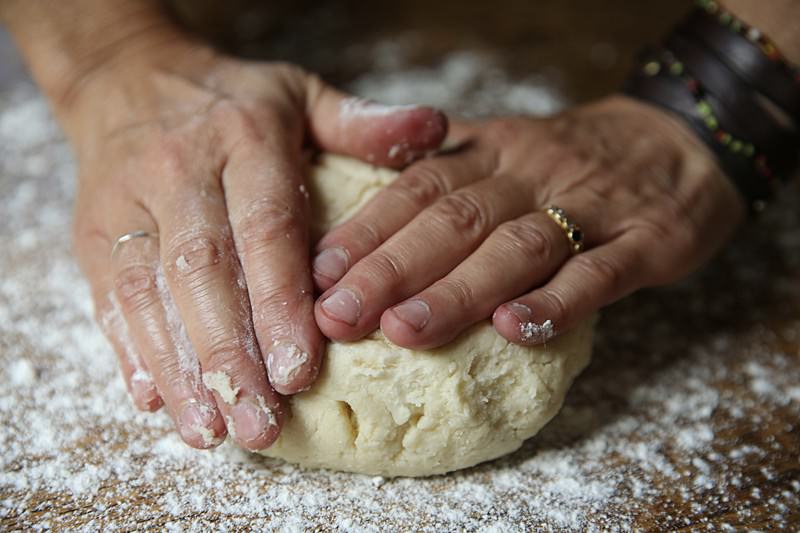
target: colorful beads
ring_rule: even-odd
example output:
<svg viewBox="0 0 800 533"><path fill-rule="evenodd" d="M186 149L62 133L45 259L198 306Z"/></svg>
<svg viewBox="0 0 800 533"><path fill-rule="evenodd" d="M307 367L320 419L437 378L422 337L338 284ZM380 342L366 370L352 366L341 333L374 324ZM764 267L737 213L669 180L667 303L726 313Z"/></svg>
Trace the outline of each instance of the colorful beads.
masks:
<svg viewBox="0 0 800 533"><path fill-rule="evenodd" d="M750 26L736 17L731 13L725 10L716 2L712 0L697 0L696 4L707 13L715 17L719 23L736 33L744 37L758 47L767 58L771 61L779 64L790 73L796 82L800 85L800 70L792 67L782 55L773 41L763 34L756 28Z"/></svg>
<svg viewBox="0 0 800 533"><path fill-rule="evenodd" d="M645 75L652 77L656 76L663 72L681 79L695 98L695 109L703 123L711 132L714 139L731 152L753 159L757 173L765 178L772 178L772 172L763 154L758 153L757 149L753 143L736 137L729 132L723 129L716 115L712 106L706 98L704 90L701 83L687 72L685 65L676 58L667 50L663 50L663 60L650 59L643 65L642 70Z"/></svg>

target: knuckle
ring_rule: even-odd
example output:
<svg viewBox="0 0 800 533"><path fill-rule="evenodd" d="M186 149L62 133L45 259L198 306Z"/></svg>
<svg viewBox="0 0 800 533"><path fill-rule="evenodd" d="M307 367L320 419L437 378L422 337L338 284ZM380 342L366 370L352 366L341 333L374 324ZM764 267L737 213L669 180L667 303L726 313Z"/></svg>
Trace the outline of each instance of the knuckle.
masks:
<svg viewBox="0 0 800 533"><path fill-rule="evenodd" d="M386 240L382 236L378 227L374 225L368 224L358 220L353 220L348 223L347 236L347 242L358 243L358 247L370 250L374 250Z"/></svg>
<svg viewBox="0 0 800 533"><path fill-rule="evenodd" d="M520 125L518 119L510 118L501 118L492 121L489 125L488 130L489 136L493 141L493 143L499 146L507 146L512 145L519 141Z"/></svg>
<svg viewBox="0 0 800 533"><path fill-rule="evenodd" d="M215 117L226 131L232 131L237 133L239 138L257 140L261 139L259 122L254 115L240 104L227 100L222 100L217 105L215 112ZM266 107L259 110L260 119L265 120L267 124L275 120L270 109Z"/></svg>
<svg viewBox="0 0 800 533"><path fill-rule="evenodd" d="M370 256L368 261L364 266L364 270L362 270L370 280L379 282L381 286L392 286L400 284L404 278L407 270L402 261L386 252L378 251Z"/></svg>
<svg viewBox="0 0 800 533"><path fill-rule="evenodd" d="M688 251L696 249L702 245L700 237L702 234L702 223L696 222L695 217L695 212L682 202L675 199L671 199L672 201L665 202L665 208L668 209L667 214L662 220L670 220L669 229L665 228L662 232L664 237L673 240L680 250Z"/></svg>
<svg viewBox="0 0 800 533"><path fill-rule="evenodd" d="M400 197L415 208L420 209L428 206L449 192L448 182L438 170L425 163L420 163L409 170L404 177L389 186L388 191L392 194Z"/></svg>
<svg viewBox="0 0 800 533"><path fill-rule="evenodd" d="M546 306L551 312L550 318L556 325L568 322L570 317L569 308L564 295L561 291L555 290L551 288L544 288L539 291L537 296L546 302Z"/></svg>
<svg viewBox="0 0 800 533"><path fill-rule="evenodd" d="M246 357L246 352L238 339L229 335L221 335L217 338L212 338L204 348L202 356L203 358L203 372L223 371L229 373L239 368Z"/></svg>
<svg viewBox="0 0 800 533"><path fill-rule="evenodd" d="M142 310L158 301L158 293L156 285L154 268L142 265L134 265L123 268L115 274L114 279L115 293L122 309L129 314Z"/></svg>
<svg viewBox="0 0 800 533"><path fill-rule="evenodd" d="M256 331L260 332L273 328L290 319L287 308L296 300L296 290L292 291L291 287L287 285L276 285L266 281L251 287L251 306L253 313L253 320Z"/></svg>
<svg viewBox="0 0 800 533"><path fill-rule="evenodd" d="M553 244L551 238L538 225L522 220L517 219L506 222L500 225L497 230L499 237L516 251L523 254L526 259L531 262L539 262L546 261L553 256Z"/></svg>
<svg viewBox="0 0 800 533"><path fill-rule="evenodd" d="M238 222L236 234L237 248L243 256L257 254L268 249L270 244L280 239L285 239L303 226L304 218L298 208L284 201L266 198L257 202L248 209L246 215Z"/></svg>
<svg viewBox="0 0 800 533"><path fill-rule="evenodd" d="M629 272L625 265L619 260L613 260L605 256L586 254L578 254L573 259L574 264L583 271L588 279L593 279L600 283L603 288L608 291L615 294L622 290L627 285Z"/></svg>
<svg viewBox="0 0 800 533"><path fill-rule="evenodd" d="M441 280L437 284L438 290L442 291L450 305L454 305L463 310L469 310L473 308L475 304L474 290L465 280L454 278L446 278Z"/></svg>
<svg viewBox="0 0 800 533"><path fill-rule="evenodd" d="M170 133L161 137L157 143L155 149L155 153L152 159L158 165L159 169L163 176L168 176L172 179L189 179L188 177L192 175L186 156L189 149L185 136L178 133Z"/></svg>
<svg viewBox="0 0 800 533"><path fill-rule="evenodd" d="M246 158L251 154L262 154L265 143L274 144L275 140L270 138L269 132L279 128L288 135L296 129L296 110L287 108L275 103L273 99L267 96L263 101L222 99L215 103L210 112L213 129L222 134L226 145L233 155L241 155Z"/></svg>
<svg viewBox="0 0 800 533"><path fill-rule="evenodd" d="M150 353L147 358L152 364L152 370L156 371L165 382L168 389L179 390L185 387L188 377L186 371L182 368L178 354L174 351L165 347L159 347Z"/></svg>
<svg viewBox="0 0 800 533"><path fill-rule="evenodd" d="M280 78L286 83L296 83L297 81L310 82L317 82L322 83L322 79L318 76L308 71L301 66L285 61L278 61L270 64L271 71L274 76Z"/></svg>
<svg viewBox="0 0 800 533"><path fill-rule="evenodd" d="M216 269L222 258L224 248L220 239L209 235L193 235L193 236L178 240L167 255L168 264L167 269L178 282L192 281L202 277L207 273Z"/></svg>
<svg viewBox="0 0 800 533"><path fill-rule="evenodd" d="M481 200L475 194L466 192L457 192L441 198L434 206L432 214L437 221L461 233L474 234L481 234L488 225L489 215Z"/></svg>

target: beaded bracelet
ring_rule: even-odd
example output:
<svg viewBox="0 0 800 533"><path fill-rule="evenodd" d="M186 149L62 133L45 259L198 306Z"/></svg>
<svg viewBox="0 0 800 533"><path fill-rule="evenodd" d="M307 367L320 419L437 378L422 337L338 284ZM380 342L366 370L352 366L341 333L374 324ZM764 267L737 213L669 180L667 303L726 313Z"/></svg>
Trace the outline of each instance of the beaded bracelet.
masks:
<svg viewBox="0 0 800 533"><path fill-rule="evenodd" d="M695 100L695 110L713 137L724 147L734 153L739 153L752 160L759 175L767 179L772 179L774 174L770 167L764 154L759 151L753 142L743 138L738 137L723 127L718 115L711 103L703 85L688 72L683 62L677 59L670 51L662 49L659 58L653 57L643 65L642 72L646 75L651 76L666 74L681 80Z"/></svg>
<svg viewBox="0 0 800 533"><path fill-rule="evenodd" d="M789 177L798 169L800 138L800 71L792 67L769 38L723 9L713 0L697 0L698 8L677 27L665 42L665 46L650 51L627 81L625 90L629 95L664 108L678 115L716 155L721 168L729 177L754 211L760 211L777 190L781 179Z"/></svg>
<svg viewBox="0 0 800 533"><path fill-rule="evenodd" d="M704 47L708 53L751 87L770 100L797 125L800 125L800 77L797 70L791 67L783 57L772 42L755 29L717 7L715 2L706 2L704 8L694 12L678 26L675 33Z"/></svg>
<svg viewBox="0 0 800 533"><path fill-rule="evenodd" d="M716 17L719 23L726 27L730 30L744 37L760 49L766 58L781 65L798 84L800 84L800 70L791 66L787 59L783 56L774 42L756 28L737 18L732 13L722 8L715 0L697 0L696 5L708 14Z"/></svg>
<svg viewBox="0 0 800 533"><path fill-rule="evenodd" d="M796 145L797 135L784 119L773 109L765 107L765 102L745 82L712 56L699 44L688 40L677 34L672 34L666 40L664 46L668 50L685 65L687 71L692 73L692 77L699 79L708 93L713 94L733 119L729 126L741 136L750 136L756 145L764 147L785 145L789 142Z"/></svg>
<svg viewBox="0 0 800 533"><path fill-rule="evenodd" d="M625 91L628 95L663 108L675 114L684 121L715 154L721 167L745 199L752 213L757 213L763 210L776 191L776 181L760 174L754 164L755 146L751 154L748 143L739 141L736 145L733 137L723 137L715 127L719 122L703 105L698 103L693 94L689 91L685 82L678 76L669 72L669 67L659 61L658 55L644 60L641 65L626 82Z"/></svg>
<svg viewBox="0 0 800 533"><path fill-rule="evenodd" d="M796 167L798 160L797 146L800 138L795 130L783 127L771 118L769 114L752 101L750 106L733 107L732 103L742 99L736 99L728 96L735 93L732 86L729 92L710 90L707 83L702 83L697 75L688 69L685 61L678 58L673 49L668 49L663 52L665 62L671 65L669 72L679 76L687 86L698 102L698 109L709 127L722 144L736 151L738 146L737 139L743 144L745 155L754 158L756 165L760 165L760 159L770 169L769 173L782 180L788 178ZM730 115L743 115L748 119L743 121L729 118ZM708 73L704 71L704 78L709 79ZM734 124L739 124L741 128L733 128Z"/></svg>

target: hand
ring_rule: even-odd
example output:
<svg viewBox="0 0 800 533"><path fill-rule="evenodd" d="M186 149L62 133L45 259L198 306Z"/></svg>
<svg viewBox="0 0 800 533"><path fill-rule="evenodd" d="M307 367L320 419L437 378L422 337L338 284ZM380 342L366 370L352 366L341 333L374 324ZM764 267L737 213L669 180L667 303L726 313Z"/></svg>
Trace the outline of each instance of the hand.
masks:
<svg viewBox="0 0 800 533"><path fill-rule="evenodd" d="M745 214L744 202L715 164L713 157L685 125L661 110L619 95L548 119L514 118L451 126L452 140L461 147L412 165L351 220L334 229L319 242L314 267L315 282L324 291L316 305L316 319L325 336L342 341L360 338L380 326L387 337L400 346L429 349L446 343L470 325L491 316L498 333L513 343L536 344L567 330L602 307L639 288L674 282L704 262L726 241ZM550 204L563 208L572 221L582 226L587 250L573 256L564 230L543 211Z"/></svg>
<svg viewBox="0 0 800 533"><path fill-rule="evenodd" d="M62 102L58 112L78 155L81 175L74 238L77 257L92 286L98 316L117 351L129 390L140 409L156 410L163 402L186 443L199 448L215 446L228 432L247 449L264 449L276 439L283 415L279 394L292 394L308 388L318 374L324 343L314 319L302 147L307 144L388 166L401 166L439 145L447 130L444 116L429 108L390 108L347 97L293 65L239 62L192 43L173 43L100 67ZM147 234L122 243L111 253L118 236L140 230Z"/></svg>

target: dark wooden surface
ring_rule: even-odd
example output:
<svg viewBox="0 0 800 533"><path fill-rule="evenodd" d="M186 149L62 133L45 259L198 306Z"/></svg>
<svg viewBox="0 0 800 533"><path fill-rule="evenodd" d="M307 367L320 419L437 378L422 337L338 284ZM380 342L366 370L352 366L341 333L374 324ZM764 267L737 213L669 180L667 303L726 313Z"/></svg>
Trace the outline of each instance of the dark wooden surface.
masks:
<svg viewBox="0 0 800 533"><path fill-rule="evenodd" d="M634 517L633 526L640 530L741 530L800 529L797 493L800 489L800 436L798 399L767 401L747 376L747 368L754 360L766 368L780 360L778 394L784 394L790 384L800 385L798 285L800 280L796 233L800 231L797 214L798 196L794 191L773 215L747 229L710 267L678 287L643 292L612 307L603 318L594 362L568 399L567 412L587 412L590 420L575 434L574 425L557 418L545 439L569 446L623 415L637 416L637 407L630 391L677 366L693 364L692 351L723 337L730 346L716 354L715 367L726 369L702 381L719 395L720 404L709 417L715 436L710 448L722 458L711 480L740 479L738 484L720 483L707 490L697 490L693 468L679 450L665 443L664 455L687 470L676 478L653 476L648 480L654 492L648 497L630 496L615 502L621 514ZM435 65L445 54L463 49L488 50L500 58L510 75L542 74L574 103L599 97L617 88L638 46L655 40L683 14L690 2L654 2L573 0L469 2L408 0L404 2L304 2L288 8L241 0L226 5L236 5L250 13L246 17L218 3L185 0L176 9L197 31L246 56L295 60L343 85L362 73L371 63L358 51L394 38L413 41L409 60L420 65ZM76 508L73 500L44 495L39 499L83 525L92 508ZM746 445L763 452L744 461L725 460ZM548 446L534 443L508 460L509 464ZM590 522L607 530L614 526L614 514ZM146 507L149 500L131 495L124 502ZM625 461L610 455L607 466L610 472ZM1 523L10 529L21 525L13 515ZM147 526L162 526L168 519L154 516ZM642 439L668 438L660 433L642 433ZM478 478L492 466L476 470ZM692 376L689 368L678 376Z"/></svg>

